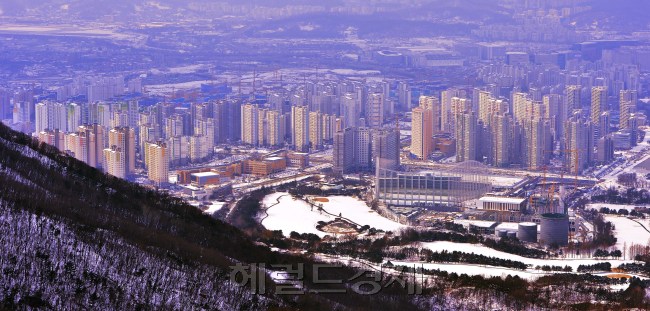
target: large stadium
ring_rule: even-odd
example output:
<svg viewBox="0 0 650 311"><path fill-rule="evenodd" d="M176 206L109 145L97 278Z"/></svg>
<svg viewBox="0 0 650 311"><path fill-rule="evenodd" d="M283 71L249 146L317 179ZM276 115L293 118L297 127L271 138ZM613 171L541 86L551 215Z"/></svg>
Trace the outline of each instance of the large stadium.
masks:
<svg viewBox="0 0 650 311"><path fill-rule="evenodd" d="M381 168L377 168L376 183L376 199L392 207L421 207L433 209L437 208L462 207L464 202L477 199L491 191L491 183L489 178L485 173L485 165L475 161L467 161L458 164L446 171L399 171Z"/></svg>

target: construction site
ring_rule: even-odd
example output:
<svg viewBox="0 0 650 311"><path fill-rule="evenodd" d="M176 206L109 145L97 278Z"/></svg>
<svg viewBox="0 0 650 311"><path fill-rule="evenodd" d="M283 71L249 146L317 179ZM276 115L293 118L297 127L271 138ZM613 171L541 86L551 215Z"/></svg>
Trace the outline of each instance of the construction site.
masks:
<svg viewBox="0 0 650 311"><path fill-rule="evenodd" d="M438 222L453 222L464 226L473 231L498 237L516 237L525 242L537 242L546 246L558 246L567 245L569 241L580 242L588 241L593 238L593 226L576 212L574 204L577 198L598 183L595 178L580 176L575 168L581 156L577 150L555 150L551 163L537 171L496 168L487 166L475 161L451 164L420 161L407 161L401 171L378 169L375 184L375 198L390 211L407 219L410 225L428 226Z"/></svg>

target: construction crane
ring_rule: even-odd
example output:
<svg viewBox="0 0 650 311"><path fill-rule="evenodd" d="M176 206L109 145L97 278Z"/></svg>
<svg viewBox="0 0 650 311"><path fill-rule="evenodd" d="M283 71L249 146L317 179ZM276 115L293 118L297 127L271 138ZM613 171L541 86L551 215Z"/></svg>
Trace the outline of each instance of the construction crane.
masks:
<svg viewBox="0 0 650 311"><path fill-rule="evenodd" d="M577 188L578 182L578 176L579 168L578 170L579 160L579 154L580 150L576 149L566 149L562 150L559 150L559 152L568 153L576 153L576 157L572 160L574 160L575 171L574 178L574 187ZM544 165L544 179L545 181L546 171L547 173L548 166ZM563 181L564 177L564 169L561 173L561 178ZM556 151L548 151L548 150L544 152L550 153L554 153ZM569 171L568 170L568 169L565 162L565 170Z"/></svg>
<svg viewBox="0 0 650 311"><path fill-rule="evenodd" d="M579 162L579 158L580 154L579 149L564 149L559 151L563 153L575 154L575 157L573 157L573 162L575 174L574 183L574 188L572 194L576 193L578 189L578 182ZM552 200L555 196L555 183L548 190L548 197L549 199L547 203L548 205L552 204ZM571 172L565 167L561 172L560 178L562 183L564 180L564 174L565 170ZM545 165L544 172L544 184L546 184L545 179L546 181L546 171L547 167ZM569 232L571 238L573 238L573 232ZM546 208L550 210L550 206ZM563 163L567 166L566 162ZM560 201L562 198L560 195ZM584 235L583 237L583 243L584 241ZM552 151L546 151L549 152L554 152Z"/></svg>

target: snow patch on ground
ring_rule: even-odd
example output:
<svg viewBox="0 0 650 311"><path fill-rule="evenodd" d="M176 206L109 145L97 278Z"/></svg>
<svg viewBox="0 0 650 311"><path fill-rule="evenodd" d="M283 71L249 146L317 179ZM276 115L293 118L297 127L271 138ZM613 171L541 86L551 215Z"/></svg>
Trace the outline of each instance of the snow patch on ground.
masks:
<svg viewBox="0 0 650 311"><path fill-rule="evenodd" d="M509 275L514 276L518 276L523 279L534 280L549 273L543 272L534 272L500 267L480 265L446 263L419 263L400 261L390 261L396 266L402 266L427 269L428 270L436 270L447 271L448 273L452 273L472 275L480 275L486 277L500 277L504 278Z"/></svg>
<svg viewBox="0 0 650 311"><path fill-rule="evenodd" d="M215 201L216 202L212 202L212 204L207 209L203 211L206 214L211 215L222 209L227 203L223 202L219 202Z"/></svg>
<svg viewBox="0 0 650 311"><path fill-rule="evenodd" d="M627 246L628 248L633 244L640 244L645 245L650 243L650 233L640 224L626 217L613 215L605 215L605 220L611 222L615 227L614 233L617 239L616 248L623 252ZM648 221L637 220L641 222L648 228Z"/></svg>
<svg viewBox="0 0 650 311"><path fill-rule="evenodd" d="M19 182L28 186L41 188L35 184L31 181L26 179L21 175L17 172L8 167L4 167L0 164L0 174L4 174L13 179Z"/></svg>
<svg viewBox="0 0 650 311"><path fill-rule="evenodd" d="M270 230L282 230L284 236L288 236L293 231L300 233L312 233L324 238L327 234L316 229L316 225L318 221L329 221L335 218L331 216L317 211L312 211L310 206L306 202L292 198L288 193L274 193L265 197L262 202L263 207L273 206L266 211L268 215L262 220L262 225ZM280 204L274 205L279 198Z"/></svg>
<svg viewBox="0 0 650 311"><path fill-rule="evenodd" d="M395 231L407 227L403 225L383 217L371 209L365 202L355 198L343 196L336 196L326 197L330 202L321 202L323 208L327 213L318 211L318 208L313 208L307 203L301 200L293 198L287 193L280 192L267 195L262 202L264 208L268 208L265 212L269 215L262 215L262 223L268 230L282 230L284 235L288 236L292 230L301 233L313 233L322 237L329 234L318 230L317 231L316 226L318 221L330 221L339 216L350 220L362 226L365 225L386 231Z"/></svg>
<svg viewBox="0 0 650 311"><path fill-rule="evenodd" d="M574 273L579 265L590 265L603 262L610 262L613 267L616 267L623 263L630 263L634 261L626 260L592 259L576 259L566 258L540 259L528 258L503 252L478 244L458 243L443 241L422 243L420 247L429 249L435 252L439 252L446 251L451 252L456 251L461 252L478 254L490 257L494 257L509 260L522 262L527 265L538 266L548 265L553 266L572 266Z"/></svg>
<svg viewBox="0 0 650 311"><path fill-rule="evenodd" d="M407 226L395 222L380 215L369 207L365 202L355 198L343 196L332 196L327 198L330 202L323 202L323 209L330 213L344 217L360 225L365 225L386 231L396 231L403 228L406 228Z"/></svg>
<svg viewBox="0 0 650 311"><path fill-rule="evenodd" d="M0 137L0 145L3 145L13 150L17 151L30 158L39 160L43 164L47 166L55 165L54 161L42 155L38 152L32 149L27 146L18 144L7 140Z"/></svg>

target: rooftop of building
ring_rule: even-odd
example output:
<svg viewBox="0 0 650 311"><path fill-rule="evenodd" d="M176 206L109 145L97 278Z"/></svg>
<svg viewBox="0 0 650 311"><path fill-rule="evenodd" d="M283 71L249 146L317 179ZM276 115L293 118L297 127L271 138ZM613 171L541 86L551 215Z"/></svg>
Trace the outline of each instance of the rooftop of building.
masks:
<svg viewBox="0 0 650 311"><path fill-rule="evenodd" d="M219 174L212 172L200 172L196 173L192 173L191 176L200 177L215 177L219 176Z"/></svg>
<svg viewBox="0 0 650 311"><path fill-rule="evenodd" d="M526 199L524 198L503 197L492 196L484 196L479 199L479 201L484 202L494 202L505 203L516 204L520 204L526 201Z"/></svg>

